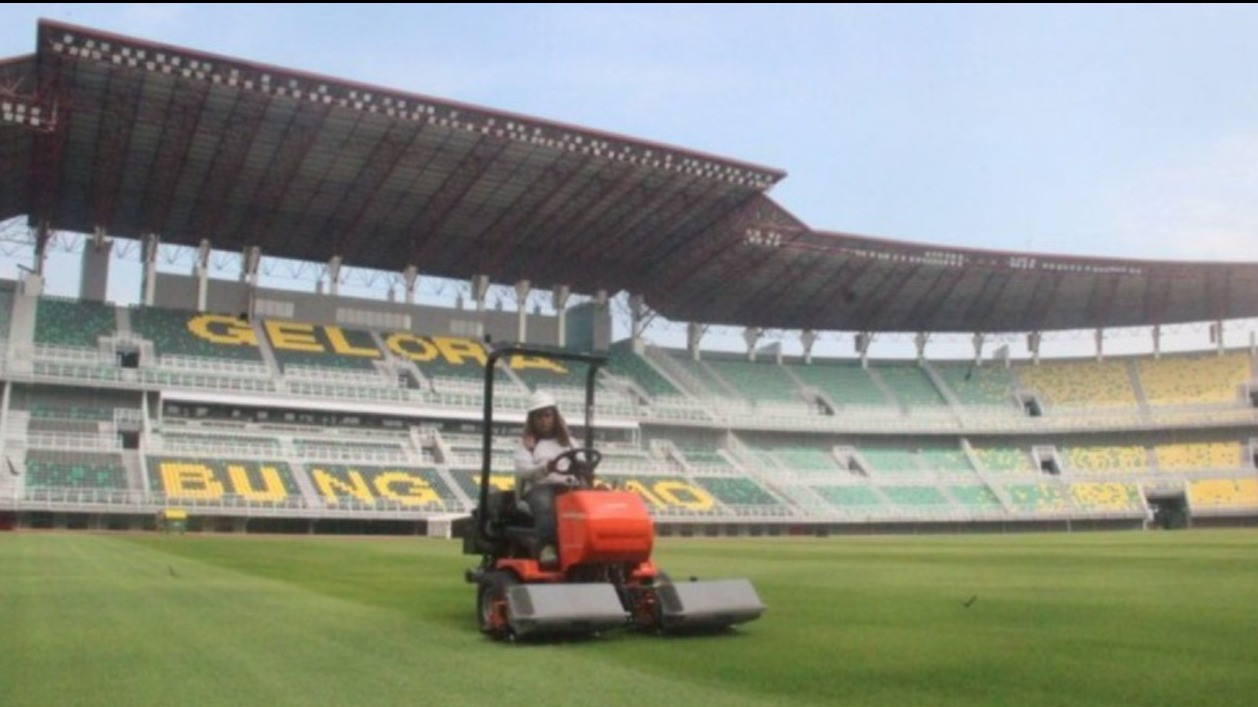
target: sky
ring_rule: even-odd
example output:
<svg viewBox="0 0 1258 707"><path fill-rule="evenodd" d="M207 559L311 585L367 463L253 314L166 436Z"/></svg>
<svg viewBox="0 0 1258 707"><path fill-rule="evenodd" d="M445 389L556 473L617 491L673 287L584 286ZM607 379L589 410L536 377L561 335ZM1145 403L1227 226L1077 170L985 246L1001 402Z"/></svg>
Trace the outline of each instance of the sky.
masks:
<svg viewBox="0 0 1258 707"><path fill-rule="evenodd" d="M1258 261L1258 41L1258 6L1170 5L1079 6L525 5L129 5L7 4L0 6L0 58L34 52L36 19L43 17L205 51L595 128L782 169L789 175L770 192L776 201L815 229L956 246L1099 256L1234 261Z"/></svg>

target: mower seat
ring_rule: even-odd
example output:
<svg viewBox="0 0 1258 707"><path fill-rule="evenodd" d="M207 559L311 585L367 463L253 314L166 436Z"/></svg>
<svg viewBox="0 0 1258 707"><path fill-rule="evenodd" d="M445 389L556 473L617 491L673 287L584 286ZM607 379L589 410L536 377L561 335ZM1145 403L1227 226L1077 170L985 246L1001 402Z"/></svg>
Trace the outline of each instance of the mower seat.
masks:
<svg viewBox="0 0 1258 707"><path fill-rule="evenodd" d="M528 504L518 497L513 490L490 489L487 502L489 520L504 527L520 525L533 526L532 514Z"/></svg>
<svg viewBox="0 0 1258 707"><path fill-rule="evenodd" d="M533 515L527 503L516 495L514 491L490 489L487 505L490 510L489 516L493 527L497 528L500 536L510 541L514 545L527 549L531 556L536 556L538 540Z"/></svg>

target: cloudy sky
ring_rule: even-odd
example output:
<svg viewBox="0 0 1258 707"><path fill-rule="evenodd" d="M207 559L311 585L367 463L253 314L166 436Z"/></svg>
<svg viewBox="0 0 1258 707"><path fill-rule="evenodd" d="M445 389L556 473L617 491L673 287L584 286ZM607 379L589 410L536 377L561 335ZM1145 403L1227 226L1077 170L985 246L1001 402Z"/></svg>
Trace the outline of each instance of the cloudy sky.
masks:
<svg viewBox="0 0 1258 707"><path fill-rule="evenodd" d="M1121 257L1258 261L1258 41L1258 6L690 6L249 6L7 4L0 7L0 57L33 52L36 19L43 17L187 47L587 126L780 168L789 174L771 195L814 228L949 245Z"/></svg>

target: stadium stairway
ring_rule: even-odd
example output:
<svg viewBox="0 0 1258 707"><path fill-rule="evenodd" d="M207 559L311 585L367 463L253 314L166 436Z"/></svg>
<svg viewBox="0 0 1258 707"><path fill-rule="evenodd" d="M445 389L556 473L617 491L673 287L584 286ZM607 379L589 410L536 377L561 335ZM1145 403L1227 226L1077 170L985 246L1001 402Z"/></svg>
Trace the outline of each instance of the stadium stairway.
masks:
<svg viewBox="0 0 1258 707"><path fill-rule="evenodd" d="M791 477L795 475L783 467L770 455L759 455L732 433L726 439L725 455L745 471L746 477L759 484L766 492L782 501L791 516L831 515L834 511L833 504L805 484L795 482Z"/></svg>
<svg viewBox="0 0 1258 707"><path fill-rule="evenodd" d="M438 430L433 430L431 433L432 444L436 454L436 461L443 466L447 466L451 465L456 456L452 446L444 438Z"/></svg>
<svg viewBox="0 0 1258 707"><path fill-rule="evenodd" d="M435 451L436 439L440 433L436 430L426 431L412 425L409 429L408 440L402 446L409 466L420 468L430 468L434 470L437 476L455 498L465 508L472 508L478 505L478 499L471 499L453 475L445 463L437 463L435 454L433 460L425 459L423 451L426 447L433 447Z"/></svg>
<svg viewBox="0 0 1258 707"><path fill-rule="evenodd" d="M670 471L674 470L678 471L687 478L692 477L694 473L694 469L676 444L670 440L660 440L658 446L653 445L654 449L663 454L670 467Z"/></svg>
<svg viewBox="0 0 1258 707"><path fill-rule="evenodd" d="M691 466L684 459L684 455L671 439L653 439L648 446L648 453L650 457L659 461L660 465L658 471L671 474L688 474Z"/></svg>
<svg viewBox="0 0 1258 707"><path fill-rule="evenodd" d="M5 412L3 435L4 439L3 450L4 468L0 470L0 478L13 482L12 488L17 495L24 491L26 475L25 461L28 448L27 433L30 416L29 411L8 409Z"/></svg>
<svg viewBox="0 0 1258 707"><path fill-rule="evenodd" d="M400 447L406 463L410 466L420 467L425 466L422 450L424 445L416 427L410 425L406 439L401 441Z"/></svg>
<svg viewBox="0 0 1258 707"><path fill-rule="evenodd" d="M972 446L967 438L961 438L960 444L976 475L981 481L999 500L1006 513L1013 513L1015 510L1013 501L1005 487L1001 484L995 482L974 451Z"/></svg>
<svg viewBox="0 0 1258 707"><path fill-rule="evenodd" d="M1125 364L1138 407L1141 411L1147 413L1149 409L1149 403L1145 388L1139 372L1138 366L1133 361L1127 361Z"/></svg>
<svg viewBox="0 0 1258 707"><path fill-rule="evenodd" d="M275 354L270 345L268 337L264 329L261 318L254 317L250 324L258 345L258 350L270 373L270 376L276 387L276 391L280 393L287 393L287 384L282 369ZM302 476L298 472L294 476ZM293 469L300 469L299 465Z"/></svg>
<svg viewBox="0 0 1258 707"><path fill-rule="evenodd" d="M23 497L25 493L26 466L25 461L25 449L22 449L19 456L16 449L11 452L6 452L3 467L0 471L0 499L15 499Z"/></svg>
<svg viewBox="0 0 1258 707"><path fill-rule="evenodd" d="M765 488L780 497L788 500L788 507L793 514L797 515L826 517L835 515L836 509L833 504L808 485L799 483L791 484L770 484L762 477L757 477Z"/></svg>
<svg viewBox="0 0 1258 707"><path fill-rule="evenodd" d="M22 496L25 488L26 470L25 460L27 450L26 431L29 421L29 412L9 409L7 398L3 416L4 424L0 431L0 453L2 457L0 464L0 499L17 498Z"/></svg>
<svg viewBox="0 0 1258 707"><path fill-rule="evenodd" d="M115 307L115 324L116 336L123 338L131 338L134 334L131 323L130 310L126 307Z"/></svg>
<svg viewBox="0 0 1258 707"><path fill-rule="evenodd" d="M742 393L737 387L725 378L711 365L705 360L702 359L696 362L708 378L718 384L721 388L718 394L723 397L731 397L735 399L746 399L747 396Z"/></svg>
<svg viewBox="0 0 1258 707"><path fill-rule="evenodd" d="M665 381L675 391L676 395L688 400L694 400L693 396L686 387L670 375L668 371L656 363L646 352L639 354L631 352L629 354L635 360L646 367L657 376ZM652 399L658 394L653 392L648 382L645 386ZM633 372L627 371L631 377Z"/></svg>
<svg viewBox="0 0 1258 707"><path fill-rule="evenodd" d="M426 396L433 393L434 389L433 381L421 371L421 369L410 359L399 357L394 357L394 365L408 374L415 383L416 389ZM384 347L377 333L373 332L372 337L376 340L382 351L387 351L388 349Z"/></svg>
<svg viewBox="0 0 1258 707"><path fill-rule="evenodd" d="M829 396L826 392L810 384L801 377L793 370L791 366L784 365L780 367L795 384L797 389L801 392L801 396L806 400L810 398L815 402L825 406L831 411L836 411L839 409L836 401Z"/></svg>
<svg viewBox="0 0 1258 707"><path fill-rule="evenodd" d="M147 475L143 467L143 458L138 450L122 450L120 454L121 462L125 473L128 489L145 489L150 488L146 481Z"/></svg>
<svg viewBox="0 0 1258 707"><path fill-rule="evenodd" d="M444 466L436 466L436 471L438 476L456 498L462 503L464 508L469 509L476 508L479 504L479 498L471 498L449 468Z"/></svg>
<svg viewBox="0 0 1258 707"><path fill-rule="evenodd" d="M287 435L278 437L283 461L288 464L292 477L301 493L303 502L307 508L324 508L325 506L321 496L307 473L304 460L298 451L292 437Z"/></svg>
<svg viewBox="0 0 1258 707"><path fill-rule="evenodd" d="M716 392L708 390L708 386L699 379L697 375L691 372L682 364L675 360L665 351L651 347L647 347L645 354L640 357L650 365L682 392L692 397L711 398Z"/></svg>
<svg viewBox="0 0 1258 707"><path fill-rule="evenodd" d="M509 385L508 389L512 392L522 395L524 391L532 391L528 383L524 381L518 373L508 365L503 365L502 371L507 380L505 381L499 381L499 385ZM498 391L496 386L495 392Z"/></svg>
<svg viewBox="0 0 1258 707"><path fill-rule="evenodd" d="M757 457L748 446L737 437L737 435L731 432L727 435L726 442L726 456L736 463L737 466L747 470L754 470L758 467ZM749 473L750 476L760 476L757 474Z"/></svg>
<svg viewBox="0 0 1258 707"><path fill-rule="evenodd" d="M872 491L885 508L902 508L902 504L890 495L882 485L875 484L872 479L866 478L863 484Z"/></svg>
<svg viewBox="0 0 1258 707"><path fill-rule="evenodd" d="M33 370L31 356L19 355L19 352L30 351L33 347L36 319L37 297L22 295L20 285L15 295L10 323L6 364L6 373L29 373Z"/></svg>
<svg viewBox="0 0 1258 707"><path fill-rule="evenodd" d="M900 400L895 394L891 387L874 366L867 366L866 372L870 380L877 389L884 395L890 406L898 408L902 414L909 414L908 405Z"/></svg>
<svg viewBox="0 0 1258 707"><path fill-rule="evenodd" d="M919 364L926 376L946 402L956 418L960 420L961 416L962 406L960 401L934 366L927 360L921 360Z"/></svg>

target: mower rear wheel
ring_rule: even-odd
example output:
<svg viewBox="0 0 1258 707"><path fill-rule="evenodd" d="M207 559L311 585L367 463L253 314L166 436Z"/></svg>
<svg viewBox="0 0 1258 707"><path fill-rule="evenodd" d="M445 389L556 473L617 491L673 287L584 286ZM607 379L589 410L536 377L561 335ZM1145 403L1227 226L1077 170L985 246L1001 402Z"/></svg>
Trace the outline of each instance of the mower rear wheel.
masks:
<svg viewBox="0 0 1258 707"><path fill-rule="evenodd" d="M513 573L503 571L492 571L485 574L478 585L477 604L478 624L480 631L496 640L511 639L514 634L507 620L507 592L510 587L520 583Z"/></svg>

